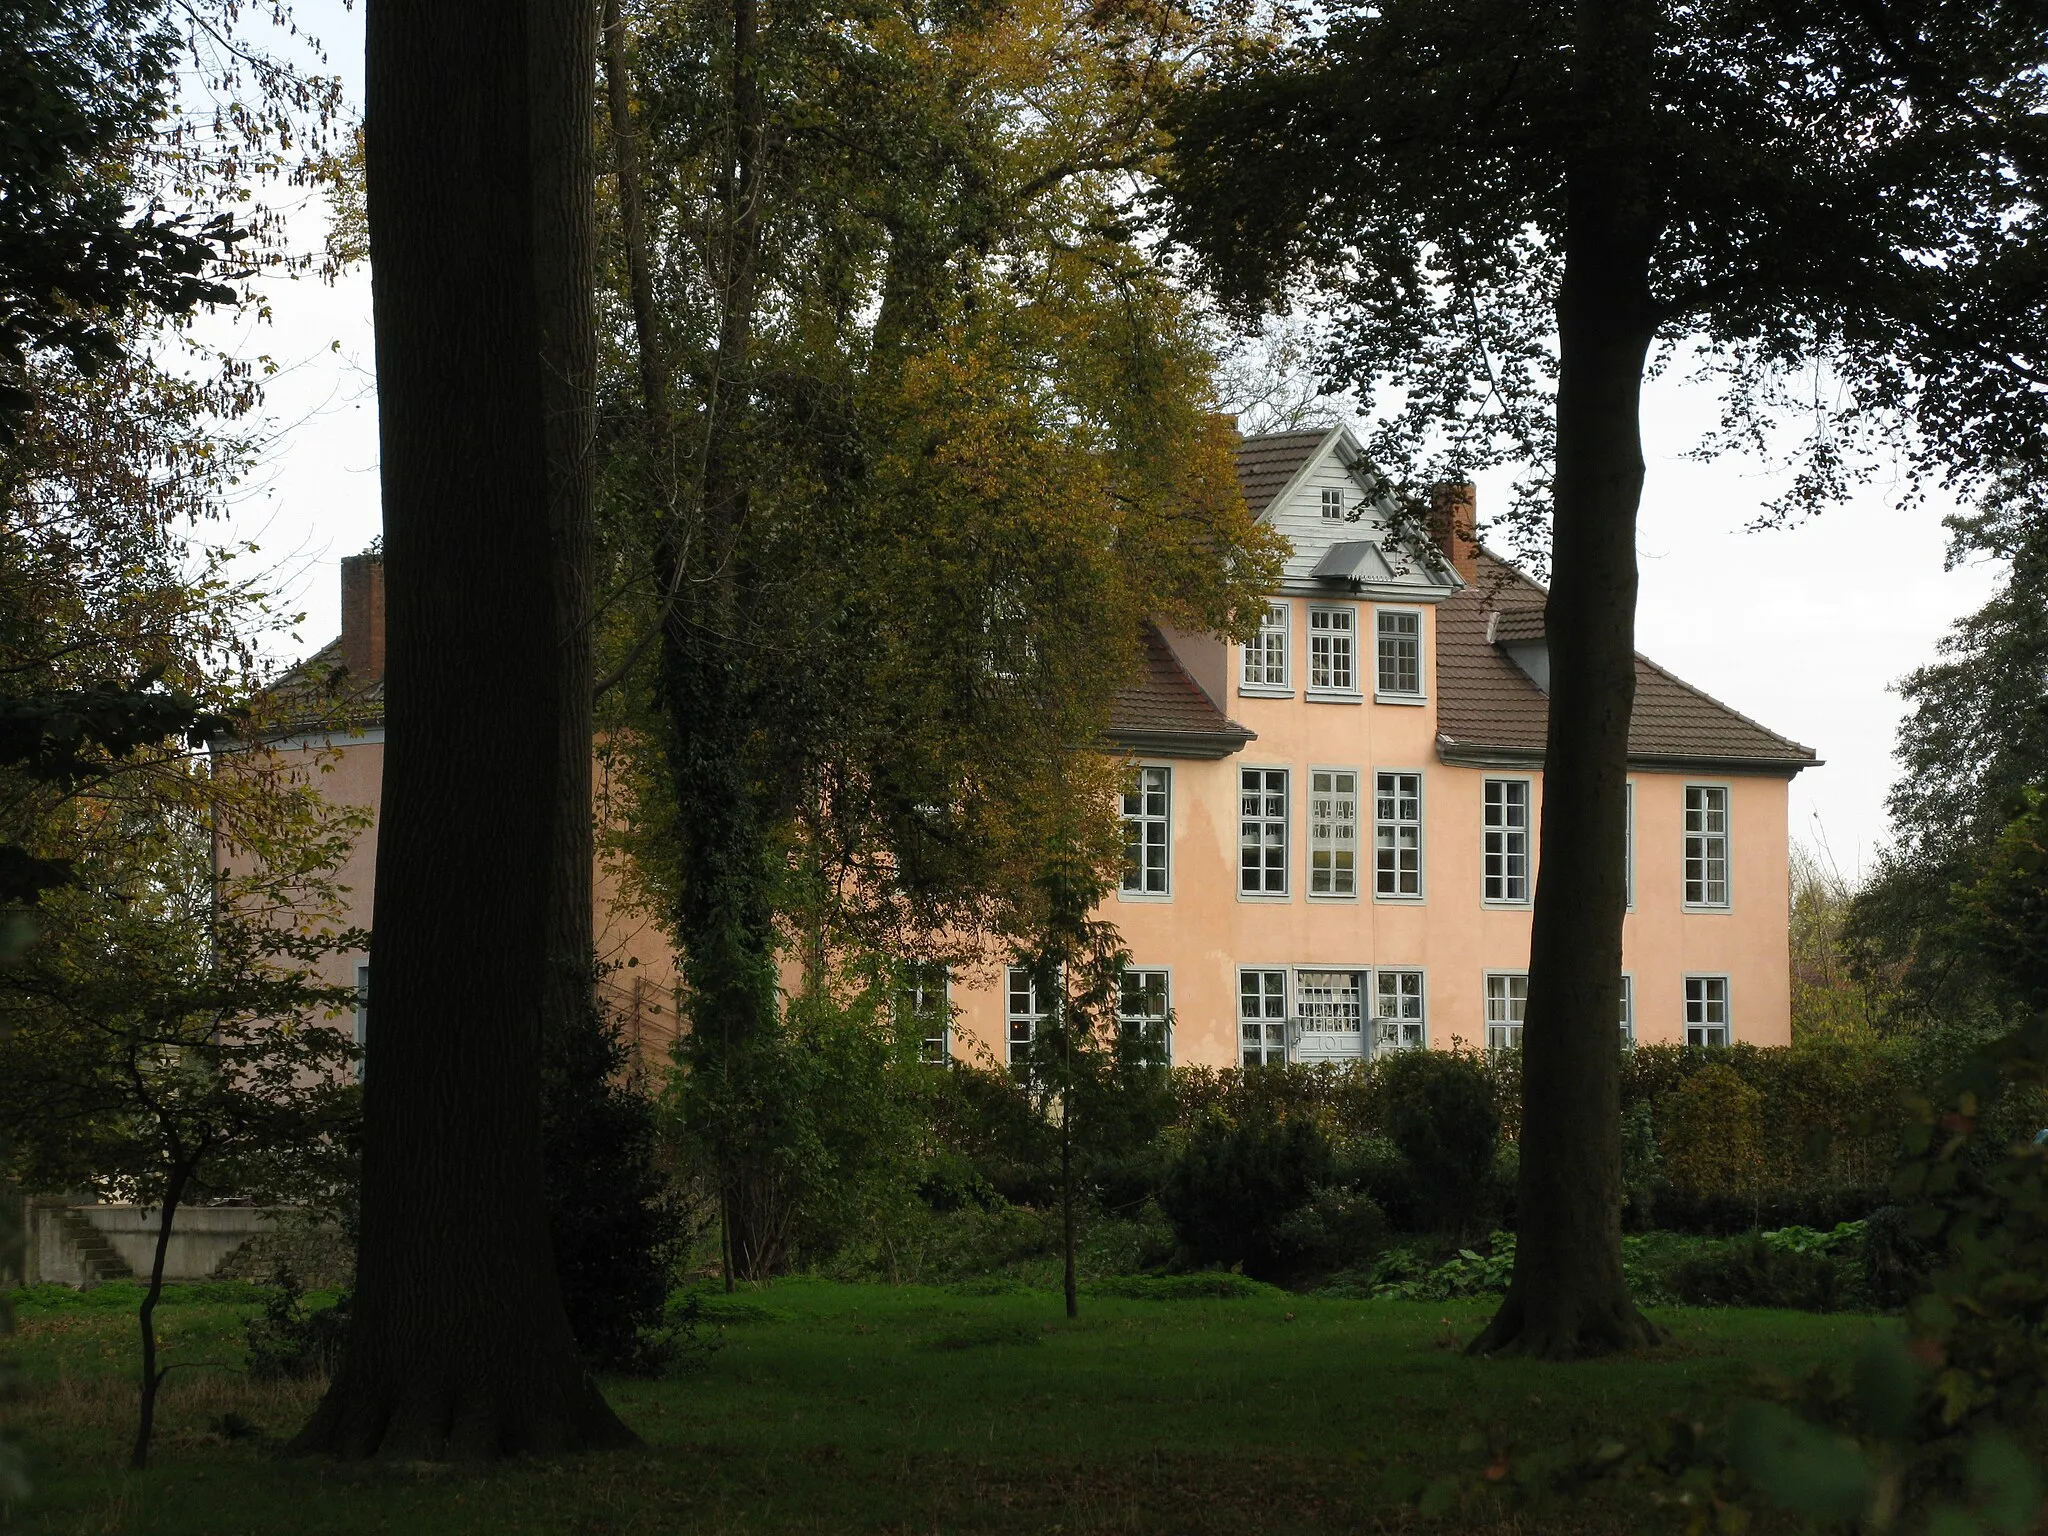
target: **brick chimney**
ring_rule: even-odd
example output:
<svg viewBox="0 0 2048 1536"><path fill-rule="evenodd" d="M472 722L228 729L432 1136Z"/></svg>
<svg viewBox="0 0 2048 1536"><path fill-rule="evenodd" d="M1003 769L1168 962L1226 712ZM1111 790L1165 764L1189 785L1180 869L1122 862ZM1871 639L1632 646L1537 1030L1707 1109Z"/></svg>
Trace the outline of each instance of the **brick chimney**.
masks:
<svg viewBox="0 0 2048 1536"><path fill-rule="evenodd" d="M361 681L382 680L385 664L385 588L383 555L378 551L345 557L341 563L342 634L341 641L342 660L352 678Z"/></svg>
<svg viewBox="0 0 2048 1536"><path fill-rule="evenodd" d="M1428 525L1431 536L1459 575L1469 584L1477 581L1476 486L1470 482L1444 482L1431 486Z"/></svg>

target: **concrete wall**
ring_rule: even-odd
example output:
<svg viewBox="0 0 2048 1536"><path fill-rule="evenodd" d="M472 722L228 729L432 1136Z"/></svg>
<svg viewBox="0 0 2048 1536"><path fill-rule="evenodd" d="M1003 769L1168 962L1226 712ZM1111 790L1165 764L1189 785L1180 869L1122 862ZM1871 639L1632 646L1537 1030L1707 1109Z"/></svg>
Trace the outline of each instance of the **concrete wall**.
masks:
<svg viewBox="0 0 2048 1536"><path fill-rule="evenodd" d="M33 1200L26 1203L26 1283L55 1283L81 1287L108 1277L96 1271L86 1245L81 1243L78 1223L83 1222L137 1278L147 1278L153 1262L159 1222L157 1210L118 1204L69 1204L59 1201ZM213 1279L246 1243L266 1241L291 1230L269 1209L241 1206L182 1207L175 1216L165 1264L165 1280L185 1282Z"/></svg>

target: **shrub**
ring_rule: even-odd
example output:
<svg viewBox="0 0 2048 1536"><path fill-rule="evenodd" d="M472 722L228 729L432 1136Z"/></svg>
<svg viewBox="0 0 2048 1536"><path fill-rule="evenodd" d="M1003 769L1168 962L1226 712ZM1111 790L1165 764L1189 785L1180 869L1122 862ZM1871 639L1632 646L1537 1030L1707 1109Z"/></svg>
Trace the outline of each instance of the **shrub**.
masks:
<svg viewBox="0 0 2048 1536"><path fill-rule="evenodd" d="M1676 1299L1689 1305L1766 1307L1822 1312L1839 1310L1846 1302L1841 1267L1829 1253L1771 1243L1764 1234L1759 1234L1680 1261L1666 1274L1666 1286Z"/></svg>
<svg viewBox="0 0 2048 1536"><path fill-rule="evenodd" d="M1873 1211L1865 1224L1863 1255L1865 1283L1874 1305L1888 1310L1900 1308L1927 1288L1927 1282L1937 1256L1933 1248L1914 1232L1908 1211L1902 1206L1888 1205Z"/></svg>
<svg viewBox="0 0 2048 1536"><path fill-rule="evenodd" d="M307 1309L303 1303L304 1290L288 1267L278 1266L261 1316L250 1320L245 1327L247 1369L255 1381L299 1380L331 1375L340 1358L350 1317L350 1297L345 1293L326 1308Z"/></svg>
<svg viewBox="0 0 2048 1536"><path fill-rule="evenodd" d="M1661 1160L1670 1183L1681 1189L1712 1194L1756 1188L1761 1176L1761 1094L1730 1067L1716 1062L1692 1074L1668 1101L1660 1143Z"/></svg>
<svg viewBox="0 0 2048 1536"><path fill-rule="evenodd" d="M1383 1243L1387 1225L1383 1211L1369 1196L1340 1188L1315 1189L1308 1202L1278 1221L1272 1234L1276 1268L1290 1276L1324 1274L1361 1265L1373 1258Z"/></svg>
<svg viewBox="0 0 2048 1536"><path fill-rule="evenodd" d="M1188 1260L1196 1264L1241 1265L1248 1274L1271 1275L1284 1267L1277 1234L1283 1222L1333 1182L1335 1161L1328 1139L1314 1122L1305 1118L1269 1119L1234 1125L1212 1116L1196 1127L1169 1176L1160 1201Z"/></svg>
<svg viewBox="0 0 2048 1536"><path fill-rule="evenodd" d="M1385 1064L1382 1074L1387 1134L1403 1155L1415 1185L1423 1220L1437 1229L1463 1233L1478 1220L1487 1193L1499 1138L1500 1119L1491 1084L1479 1059L1461 1052L1417 1051L1400 1054Z"/></svg>

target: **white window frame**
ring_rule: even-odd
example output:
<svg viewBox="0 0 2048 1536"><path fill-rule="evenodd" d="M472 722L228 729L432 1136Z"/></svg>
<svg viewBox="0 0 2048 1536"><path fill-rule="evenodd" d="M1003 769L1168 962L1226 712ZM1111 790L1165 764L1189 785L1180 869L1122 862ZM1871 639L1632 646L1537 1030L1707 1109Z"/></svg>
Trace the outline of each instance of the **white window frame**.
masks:
<svg viewBox="0 0 2048 1536"><path fill-rule="evenodd" d="M1314 701L1362 702L1363 696L1359 678L1358 618L1356 605L1317 603L1309 606L1307 654L1308 666L1305 697ZM1316 648L1319 636L1318 619L1326 621L1319 632L1328 643L1328 653L1334 660L1340 638L1345 659L1344 681L1317 682ZM1327 670L1332 680L1337 676L1334 664ZM1341 626L1327 622L1342 619Z"/></svg>
<svg viewBox="0 0 2048 1536"><path fill-rule="evenodd" d="M370 961L364 960L356 964L356 1001L353 1020L353 1038L358 1054L353 1066L354 1077L360 1083L366 1078L367 1044L370 1020Z"/></svg>
<svg viewBox="0 0 2048 1536"><path fill-rule="evenodd" d="M1373 839L1372 843L1373 889L1375 902L1421 903L1426 897L1426 776L1420 769L1378 768L1373 771L1372 811ZM1382 779L1414 778L1416 815L1413 820L1415 863L1415 890L1405 893L1398 889L1400 874L1398 863L1399 829L1412 824L1397 818L1384 820L1380 814ZM1382 828L1395 829L1394 851L1396 855L1395 891L1384 890L1381 877ZM1401 796L1397 785L1394 793L1397 804Z"/></svg>
<svg viewBox="0 0 2048 1536"><path fill-rule="evenodd" d="M1240 694L1256 697L1291 697L1291 603L1269 599L1264 607L1258 636L1251 642L1240 647ZM1253 669L1256 661L1261 679L1269 678L1276 653L1280 681L1254 680Z"/></svg>
<svg viewBox="0 0 2048 1536"><path fill-rule="evenodd" d="M1132 965L1126 968L1119 978L1117 1012L1119 1026L1158 1023L1161 1027L1162 1050L1167 1064L1171 1065L1173 1055L1172 1042L1172 967ZM1158 978L1161 1009L1156 1018L1150 1015L1134 1015L1127 1011L1128 985L1131 978Z"/></svg>
<svg viewBox="0 0 2048 1536"><path fill-rule="evenodd" d="M1291 813L1292 773L1285 766L1240 765L1237 799L1239 834L1237 849L1238 896L1241 901L1276 902L1291 900ZM1261 854L1278 847L1280 884L1277 889L1267 887L1264 878L1268 868L1267 861L1261 860L1261 887L1257 890L1246 889L1245 826L1255 819L1262 829ZM1244 802L1249 792L1245 786L1245 777L1251 774L1259 774L1262 787L1255 793L1263 803L1274 792L1267 786L1268 776L1279 775L1282 814L1278 819L1278 840L1270 838L1274 819L1262 813L1255 818L1247 818L1244 812Z"/></svg>
<svg viewBox="0 0 2048 1536"><path fill-rule="evenodd" d="M1634 1048L1636 1041L1632 978L1631 973L1624 972L1621 977L1621 1004L1619 1025L1622 1047L1626 1050Z"/></svg>
<svg viewBox="0 0 2048 1536"><path fill-rule="evenodd" d="M1532 903L1534 883L1534 779L1524 776L1488 776L1482 780L1482 901L1485 906L1526 907ZM1502 814L1508 811L1506 790L1517 787L1521 790L1520 863L1520 895L1508 894L1515 878L1508 873L1510 862L1517 856L1509 850L1517 831L1504 820L1497 826L1492 818L1494 808L1490 796L1496 786L1502 787ZM1502 862L1500 874L1493 872L1496 857ZM1494 881L1499 880L1501 894L1493 894Z"/></svg>
<svg viewBox="0 0 2048 1536"><path fill-rule="evenodd" d="M1716 1049L1724 1048L1734 1042L1732 1022L1732 980L1726 973L1690 973L1684 976L1684 1010L1685 1044L1689 1047ZM1713 1001L1711 993L1714 983L1719 983L1721 1018L1717 1025L1708 1018L1708 1011ZM1721 1039L1717 1042L1704 1037L1714 1029L1720 1030ZM1699 989L1697 1019L1695 1015L1695 986ZM1695 1039L1695 1030L1702 1038Z"/></svg>
<svg viewBox="0 0 2048 1536"><path fill-rule="evenodd" d="M1124 833L1124 864L1119 899L1130 901L1169 901L1172 895L1173 791L1171 765L1141 762L1133 765L1136 778L1135 788L1121 791L1120 817ZM1160 809L1155 813L1150 806L1152 775L1158 775ZM1156 850L1158 857L1156 872L1147 856ZM1131 862L1134 846L1140 858L1134 872ZM1138 884L1131 883L1135 872ZM1135 799L1139 809L1131 809ZM1158 885L1151 883L1156 873Z"/></svg>
<svg viewBox="0 0 2048 1536"><path fill-rule="evenodd" d="M1487 971L1483 981L1483 1029L1488 1055L1504 1050L1520 1048L1526 1016L1528 976L1526 971ZM1520 982L1519 994L1512 985Z"/></svg>
<svg viewBox="0 0 2048 1536"><path fill-rule="evenodd" d="M1283 1065L1289 1056L1288 1037L1292 1017L1291 1006L1290 968L1276 965L1253 965L1238 968L1238 1065ZM1246 978L1259 977L1257 996L1261 1010L1257 1020L1261 1037L1257 1048L1263 1060L1249 1064L1244 1060L1248 1046L1244 1027L1255 1020L1246 1010L1247 993ZM1278 1014L1269 1011L1274 996L1266 983L1278 977ZM1277 1044L1274 1028L1277 1024Z"/></svg>
<svg viewBox="0 0 2048 1536"><path fill-rule="evenodd" d="M1309 1036L1331 1034L1357 1038L1360 1050L1356 1060L1370 1059L1375 1000L1373 967L1360 964L1308 964L1293 966L1290 978L1293 1009L1290 1031L1290 1060L1304 1056ZM1347 1027L1336 1030L1310 1030L1311 1007L1317 1008L1316 1016L1335 1019L1349 1018L1343 1010L1351 1005L1343 989L1333 989L1330 998L1304 1001L1304 976L1348 978L1355 983L1356 1031Z"/></svg>
<svg viewBox="0 0 2048 1536"><path fill-rule="evenodd" d="M1341 487L1323 487L1320 493L1320 505L1322 518L1326 521L1343 521L1345 494Z"/></svg>
<svg viewBox="0 0 2048 1536"><path fill-rule="evenodd" d="M913 962L905 966L899 996L899 1006L907 1020L922 1023L928 1031L933 1001L930 994L936 978L936 1017L939 1032L921 1034L918 1041L919 1058L929 1064L944 1065L952 1059L952 1040L951 969L942 962Z"/></svg>
<svg viewBox="0 0 2048 1536"><path fill-rule="evenodd" d="M1426 703L1427 695L1426 641L1427 623L1421 608L1378 606L1374 610L1374 696L1376 704L1419 705ZM1413 642L1415 650L1415 687L1413 691L1387 688L1382 684L1382 651L1387 641L1411 637L1386 635L1383 631L1382 618L1395 617L1412 619L1414 626Z"/></svg>
<svg viewBox="0 0 2048 1536"><path fill-rule="evenodd" d="M1690 781L1683 785L1681 802L1683 837L1681 871L1681 903L1686 911L1725 912L1732 910L1732 787L1726 783ZM1696 791L1719 796L1721 828L1718 834L1704 830L1694 832L1692 799ZM1707 899L1712 893L1712 881L1706 876L1711 860L1703 846L1717 839L1720 845L1721 900ZM1695 861L1693 850L1696 837L1702 843L1701 899L1693 899L1692 867Z"/></svg>
<svg viewBox="0 0 2048 1536"><path fill-rule="evenodd" d="M1363 773L1357 768L1311 766L1308 770L1308 810L1305 819L1307 842L1306 848L1307 898L1313 901L1357 902L1361 877ZM1345 793L1334 786L1338 776L1350 777L1350 852L1349 889L1338 889L1336 856L1339 852L1337 832L1343 825L1343 817L1337 813ZM1319 806L1326 803L1331 807L1329 848L1318 850ZM1331 861L1328 870L1318 870L1316 860L1319 851L1329 853ZM1323 791L1317 787L1318 776L1329 776L1332 788ZM1319 876L1328 875L1328 889L1318 889Z"/></svg>
<svg viewBox="0 0 2048 1536"><path fill-rule="evenodd" d="M1395 1051L1428 1048L1428 990L1425 970L1419 967L1377 967L1374 972L1372 987L1372 1034L1369 1042L1371 1055ZM1388 1014L1384 1008L1387 980L1395 981L1394 996L1401 1006L1399 1014ZM1412 1018L1405 1007L1412 997L1414 1005ZM1412 979L1414 986L1412 995L1403 983ZM1393 1024L1395 1038L1388 1039L1388 1024Z"/></svg>
<svg viewBox="0 0 2048 1536"><path fill-rule="evenodd" d="M1050 1011L1038 997L1030 967L1011 966L1006 969L1004 995L1006 1063L1014 1071L1028 1066L1029 1052L1035 1041L1037 1028L1049 1015ZM1025 1005L1021 1012L1018 1006L1020 998Z"/></svg>

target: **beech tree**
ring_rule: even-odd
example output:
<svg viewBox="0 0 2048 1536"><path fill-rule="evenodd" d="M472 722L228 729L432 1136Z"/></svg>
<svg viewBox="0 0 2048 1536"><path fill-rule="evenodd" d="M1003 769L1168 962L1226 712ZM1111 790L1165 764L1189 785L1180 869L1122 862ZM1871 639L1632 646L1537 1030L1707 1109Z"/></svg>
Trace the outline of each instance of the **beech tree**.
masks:
<svg viewBox="0 0 2048 1536"><path fill-rule="evenodd" d="M1528 467L1518 514L1532 532L1547 524L1552 582L1545 616L1552 680L1527 1020L1518 1248L1512 1289L1473 1348L1566 1357L1641 1344L1655 1335L1629 1298L1620 1267L1616 1018L1620 987L1625 773L1634 681L1635 521L1644 475L1638 416L1645 368L1689 355L1722 390L1724 421L1705 448L1766 449L1777 410L1803 400L1811 426L1783 513L1827 502L1868 466L1867 449L1893 449L1915 482L1944 475L1966 484L2000 456L2039 456L2048 386L2048 304L2040 178L2048 145L2048 12L2026 0L1859 5L1840 0L1338 0L1290 44L1225 57L1177 109L1170 187L1175 227L1228 300L1247 313L1286 302L1299 285L1336 311L1329 375L1374 399L1398 389L1373 446L1383 468L1408 485L1506 460Z"/></svg>
<svg viewBox="0 0 2048 1536"><path fill-rule="evenodd" d="M358 1283L349 1340L336 1379L296 1446L350 1457L487 1458L630 1442L579 1359L550 1250L540 1132L542 1030L588 1006L592 924L591 699L592 118L596 11L570 0L505 7L468 0L372 0L366 15L366 190L378 363L388 631L385 756L372 955L378 998L376 1063L367 1077Z"/></svg>

